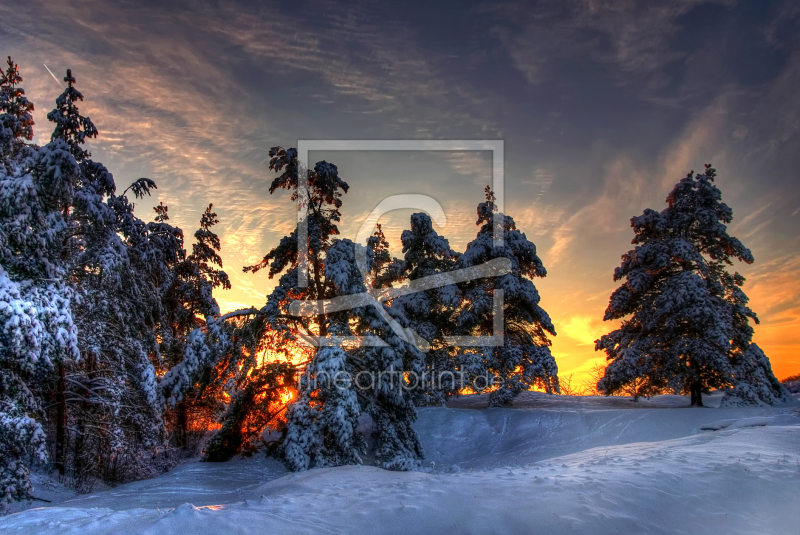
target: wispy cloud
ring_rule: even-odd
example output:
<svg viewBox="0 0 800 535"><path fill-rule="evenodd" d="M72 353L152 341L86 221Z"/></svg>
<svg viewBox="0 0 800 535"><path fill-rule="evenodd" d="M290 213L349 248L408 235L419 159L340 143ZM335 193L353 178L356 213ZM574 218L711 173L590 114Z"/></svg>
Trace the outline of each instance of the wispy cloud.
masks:
<svg viewBox="0 0 800 535"><path fill-rule="evenodd" d="M541 83L550 76L558 63L564 61L584 61L589 58L606 67L620 84L639 83L642 87L642 96L656 97L656 91L672 82L663 67L685 57L685 53L670 46L670 41L679 29L677 19L707 0L670 0L655 4L639 2L635 0L548 0L537 4L537 9L531 9L525 4L501 3L494 10L501 15L495 32L506 45L513 63L531 84ZM507 30L509 18L515 21L514 27L523 26L521 31ZM736 0L721 0L715 3L732 5Z"/></svg>
<svg viewBox="0 0 800 535"><path fill-rule="evenodd" d="M747 227L750 223L756 219L766 210L771 206L772 206L773 202L771 201L765 204L754 211L751 212L746 216L735 224L731 230L735 232L739 229Z"/></svg>
<svg viewBox="0 0 800 535"><path fill-rule="evenodd" d="M579 345L594 347L595 340L605 333L607 328L599 318L586 315L573 315L568 318L566 322L559 329L559 333L570 337L576 340Z"/></svg>

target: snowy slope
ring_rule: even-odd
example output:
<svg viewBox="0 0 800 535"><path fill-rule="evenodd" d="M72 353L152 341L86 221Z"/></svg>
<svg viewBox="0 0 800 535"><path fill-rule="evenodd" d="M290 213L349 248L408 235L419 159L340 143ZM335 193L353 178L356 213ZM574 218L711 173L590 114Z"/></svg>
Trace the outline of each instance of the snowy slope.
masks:
<svg viewBox="0 0 800 535"><path fill-rule="evenodd" d="M313 470L287 475L276 461L256 457L222 464L192 463L155 479L69 500L53 507L34 509L0 519L0 533L261 533L698 533L711 530L732 533L794 533L800 524L800 422L796 407L756 409L718 409L660 408L684 404L685 399L657 399L635 409L616 407L614 400L592 400L529 394L513 409L476 410L449 408L422 409L418 426L427 454L428 472L398 473L365 466ZM479 403L480 399L461 399L458 403Z"/></svg>

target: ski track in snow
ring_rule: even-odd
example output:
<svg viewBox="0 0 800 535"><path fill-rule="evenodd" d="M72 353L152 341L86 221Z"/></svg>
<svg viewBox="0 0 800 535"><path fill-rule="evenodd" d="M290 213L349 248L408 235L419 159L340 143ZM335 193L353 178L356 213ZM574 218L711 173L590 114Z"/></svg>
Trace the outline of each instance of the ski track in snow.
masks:
<svg viewBox="0 0 800 535"><path fill-rule="evenodd" d="M662 396L634 405L620 398L573 398L525 392L510 409L481 409L481 395L455 399L449 408L421 408L416 426L428 456L421 472L390 472L368 466L351 466L287 473L279 461L258 456L224 463L189 463L151 480L136 482L0 518L0 533L49 533L90 535L112 533L332 533L496 533L599 534L720 532L749 534L794 533L800 523L800 410L796 405L773 408L677 408L688 403L679 396ZM709 406L719 401L710 395Z"/></svg>

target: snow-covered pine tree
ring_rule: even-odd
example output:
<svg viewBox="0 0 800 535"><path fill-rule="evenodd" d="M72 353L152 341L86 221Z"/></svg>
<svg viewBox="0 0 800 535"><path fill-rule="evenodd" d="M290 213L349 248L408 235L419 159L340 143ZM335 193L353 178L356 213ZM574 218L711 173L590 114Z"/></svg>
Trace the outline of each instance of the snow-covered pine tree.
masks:
<svg viewBox="0 0 800 535"><path fill-rule="evenodd" d="M495 202L494 193L488 185L485 189L486 200L478 205L476 224L480 226L477 236L467 247L456 263L455 268L460 269L478 266L496 258L508 258L511 262L511 272L497 277L476 280L460 285L463 296L462 308L459 312L457 332L463 335L502 336L502 346L481 348L477 351L465 350L460 357L460 370L478 389L487 387L494 378L500 384L490 395L490 406L498 406L510 403L522 391L538 386L549 393L559 392L556 363L549 350L551 343L547 335L557 334L548 315L539 305L540 297L531 279L546 276L546 271L536 252L536 247L516 226L513 218L499 212ZM493 333L494 316L493 312L494 294L499 290L503 291L503 328L501 333ZM492 233L497 225L503 235L503 246L495 246Z"/></svg>
<svg viewBox="0 0 800 535"><path fill-rule="evenodd" d="M424 378L420 386L418 403L424 405L443 405L448 396L457 393L460 387L456 365L456 350L444 339L456 331L456 313L461 303L461 295L455 284L442 287L410 294L394 299L391 304L392 309L400 312L408 321L410 327L431 345L425 357ZM424 213L414 213L410 219L411 230L404 230L401 236L404 258L397 261L386 269L387 274L391 274L394 281L416 280L452 270L460 254L451 249L448 241L434 230L430 217Z"/></svg>
<svg viewBox="0 0 800 535"><path fill-rule="evenodd" d="M48 278L48 268L51 264L42 262L52 229L41 199L36 177L37 149L24 143L32 135L30 113L33 107L24 97L24 90L17 85L23 80L9 57L9 67L0 78L0 239L0 373L0 509L9 501L28 498L32 489L28 475L30 463L45 461L47 452L42 424L44 420L44 405L37 387L38 379L52 369L55 362L78 357L77 339L70 305L73 295L71 288L61 280Z"/></svg>
<svg viewBox="0 0 800 535"><path fill-rule="evenodd" d="M220 254L221 246L219 238L212 228L220 222L216 213L212 211L213 204L209 204L201 217L200 227L195 233L196 242L193 244L192 253L187 260L196 266L196 272L197 286L201 288L199 293L202 300L198 299L198 310L206 315L219 315L219 309L212 295L212 291L217 288L230 289L231 285L227 274L214 266L224 267Z"/></svg>
<svg viewBox="0 0 800 535"><path fill-rule="evenodd" d="M62 139L69 145L71 153L76 161L80 162L90 157L90 153L82 147L87 138L95 138L99 133L90 119L79 114L77 103L84 100L83 94L74 87L76 81L69 68L64 80L67 84L67 89L56 99L56 108L47 114L47 119L56 124L51 139Z"/></svg>
<svg viewBox="0 0 800 535"><path fill-rule="evenodd" d="M335 466L347 464L362 464L359 452L363 451L365 442L356 431L361 408L353 380L357 367L352 353L335 346L319 347L314 356L307 364L298 386L298 400L289 407L287 415L287 435L282 447L287 464L294 470L302 470L316 466ZM349 240L332 240L323 257L326 282L330 288L327 298L360 293L366 291L362 275L356 264L353 243ZM364 311L357 309L343 311L325 315L325 332L334 345L339 337L353 336L353 322Z"/></svg>
<svg viewBox="0 0 800 535"><path fill-rule="evenodd" d="M49 419L51 440L55 438L55 465L78 481L90 476L134 478L151 473L142 463L142 449L159 445L162 433L160 397L156 395L154 370L150 359L159 355L154 328L160 316L160 290L165 275L163 259L174 254L175 239L149 232L146 224L133 215L133 206L124 194L116 195L113 177L102 164L92 161L81 143L97 134L90 120L80 115L75 102L80 100L73 77L68 73L68 86L57 102L58 108L48 115L57 124L51 142L40 148L30 147L33 157L22 160L4 192L8 195L3 216L4 228L9 228L4 265L16 277L33 281L46 279L75 295L69 306L78 330L79 355L58 355L51 360L53 369L44 369L32 391L39 397L54 397L56 402ZM140 179L129 188L138 198L156 186L148 179Z"/></svg>
<svg viewBox="0 0 800 535"><path fill-rule="evenodd" d="M194 330L188 337L182 361L165 374L160 384L170 405L180 404L188 393L198 385L197 394L202 395L206 391L229 395L231 400L223 414L223 427L213 440L207 453L210 460L222 460L236 453L259 435L260 430L253 426L242 435L239 423L246 421L272 425L277 414L272 413L273 394L291 387L285 363L261 362L259 356L268 353L273 356L281 355L288 361L295 353L302 352L295 343L297 331L319 333L319 328L312 317L309 321L286 316L287 295L299 292L297 281L297 231L287 237L258 264L244 269L254 272L269 266L270 276L283 272L289 266L294 267L283 275L263 310L248 309L227 314L219 318L208 316L206 327ZM317 257L330 246L330 235L337 233L341 191L346 191L347 185L338 178L336 167L321 161L310 175L310 194L307 200L297 194L297 166L295 149L272 148L270 168L283 173L272 183L271 192L281 188L293 189L292 200L306 203L309 214L309 246L313 260L310 267L314 279L305 294L314 295L324 291L324 265ZM251 403L256 392L267 393ZM323 332L327 325L321 323Z"/></svg>
<svg viewBox="0 0 800 535"><path fill-rule="evenodd" d="M47 272L74 287L78 298L73 306L81 351L78 359L58 362L56 378L43 387L59 400L54 422L56 466L69 473L78 485L88 477L112 477L122 480L139 478L153 473L149 457L141 453L163 445L162 399L158 394L153 361L158 359L157 327L162 315L161 290L169 275L167 265L177 254L179 230L159 234L134 215L133 206L126 195L129 191L140 199L156 186L151 179L139 179L119 196L112 174L100 163L92 160L83 146L86 140L97 136L97 130L89 119L81 115L76 104L84 98L75 87L75 79L69 70L65 79L68 85L47 117L56 125L50 143L39 150L33 175L50 229L44 264Z"/></svg>
<svg viewBox="0 0 800 535"><path fill-rule="evenodd" d="M244 268L246 272L256 272L267 267L270 278L285 271L278 285L276 298L280 296L280 304L284 309L279 311L270 307L270 301L275 305L279 304L278 299L267 299L271 314L283 314L288 320L288 303L284 298L289 292L292 299L323 299L332 292L333 284L325 278L325 258L335 236L339 234L338 223L341 218L342 195L350 188L339 176L337 167L325 161L317 162L314 169L308 171L306 191L299 191L297 153L295 148L273 147L270 151L270 169L282 173L272 181L270 189L271 195L280 188L292 191L291 197L306 213L308 244L308 286L300 289L298 281L298 228L282 239L279 245L271 250L258 264ZM291 329L312 336L327 336L327 325L324 312L313 318L291 320Z"/></svg>
<svg viewBox="0 0 800 535"><path fill-rule="evenodd" d="M196 242L192 244L192 252L188 257L182 247L183 241L180 235L181 248L178 253L176 262L170 264L171 283L164 293L165 319L163 325L165 329L161 336L163 353L168 356L164 363L168 368L177 363L183 350L182 344L189 332L204 325L200 318L221 315L212 291L217 288L228 289L232 286L228 276L222 269L222 260L219 254L221 247L219 238L212 228L218 223L217 214L212 211L213 205L209 205L201 216L200 227L195 233ZM171 227L165 223L169 220L167 206L161 205L154 209L156 213L156 222L151 224L153 231L171 233ZM173 340L178 346L172 345Z"/></svg>
<svg viewBox="0 0 800 535"><path fill-rule="evenodd" d="M163 398L158 391L154 363L160 360L158 337L167 319L164 291L172 286L173 266L185 259L181 230L168 225L165 218L149 224L136 218L127 192L141 199L156 185L142 177L118 195L112 174L100 163L92 161L82 143L98 134L90 120L80 114L76 104L82 99L71 72L66 73L67 88L49 117L56 125L51 141L41 148L25 142L32 137L31 105L24 97L17 66L9 59L9 66L0 77L0 301L0 431L0 487L4 490L2 500L25 498L31 490L26 471L32 462L43 460L45 435L56 465L78 486L92 476L114 481L143 478L163 469L164 458L153 454L164 443ZM214 236L208 230L216 217L209 211L204 217L195 254L199 272L224 286L228 278L210 266L216 261ZM208 310L217 310L207 287L195 288Z"/></svg>
<svg viewBox="0 0 800 535"><path fill-rule="evenodd" d="M414 402L405 379L405 372L412 371L419 377L423 368L423 356L416 347L391 329L382 313L369 305L326 314L327 332L333 338L354 336L370 337L381 342L346 349L321 347L310 362L301 380L299 401L292 406L288 415L288 434L283 448L290 468L298 469L335 464L361 463L359 452L366 444L365 438L355 434L359 415L368 415L373 423L372 445L376 462L386 469L407 470L417 466L422 450L416 433L411 426L416 417ZM333 297L363 293L367 290L356 260L355 245L349 240L334 240L326 255L325 264L326 279L333 284ZM407 328L406 319L398 311L384 307L381 311ZM308 432L305 427L310 421L316 422ZM367 263L372 264L371 250L367 255ZM336 382L332 387L327 384L328 380ZM307 433L315 434L313 441ZM320 398L326 401L318 405Z"/></svg>
<svg viewBox="0 0 800 535"><path fill-rule="evenodd" d="M276 428L276 420L287 407L282 396L295 387L295 367L287 362L277 362L266 364L258 362L257 352L240 350L228 352L217 366L211 370L210 380L202 380L200 384L200 395L196 397L206 403L212 402L223 392L229 393L230 401L220 419L222 427L206 445L204 459L212 462L227 461L234 455L260 444L263 432L267 427ZM247 333L247 329L236 329L231 339L238 341L249 338L241 334ZM237 371L236 364L240 365Z"/></svg>
<svg viewBox="0 0 800 535"><path fill-rule="evenodd" d="M375 232L367 240L367 247L372 251L372 263L367 282L373 288L383 288L391 285L400 275L392 268L400 267L401 262L390 255L389 248L390 245L385 236L381 224L377 224Z"/></svg>
<svg viewBox="0 0 800 535"><path fill-rule="evenodd" d="M78 354L78 342L70 308L71 291L60 284L34 285L28 279L18 282L11 279L6 271L0 265L0 512L9 501L29 498L32 491L29 475L29 466L33 463L47 461L47 451L42 424L44 412L43 403L35 388L38 373L52 369L54 362L69 358L75 359Z"/></svg>
<svg viewBox="0 0 800 535"><path fill-rule="evenodd" d="M622 257L622 265L614 271L614 281L626 280L611 296L604 320L623 320L620 327L596 341L596 349L605 351L610 362L597 388L609 395L627 389L636 397L668 390L691 393L691 405L702 405L702 393L712 388L734 389L729 394L743 403L772 403L789 398L773 375L768 361L759 348L751 343L753 331L747 320L759 321L747 304L747 298L741 288L745 279L737 273L729 274L725 269L734 259L752 264L753 255L739 240L728 235L726 225L732 221L732 210L721 200L721 192L714 183L717 170L706 164L705 174L690 173L676 185L667 198L667 208L659 212L650 209L631 219L636 247Z"/></svg>
<svg viewBox="0 0 800 535"><path fill-rule="evenodd" d="M8 57L8 67L0 76L0 155L2 159L0 197L0 255L3 259L5 268L13 279L29 277L46 277L54 274L46 259L47 253L46 249L52 238L53 221L47 221L48 214L42 198L42 189L35 176L36 170L45 164L57 164L58 158L43 159L41 150L24 142L32 136L33 121L30 114L34 107L24 96L24 89L18 85L23 81L14 62ZM74 171L66 161L66 169L54 165L55 172L69 172Z"/></svg>
<svg viewBox="0 0 800 535"><path fill-rule="evenodd" d="M253 433L244 432L238 415L246 416L247 412L237 406L250 404L257 395L267 402L265 395L270 392L270 378L281 370L264 371L257 366L252 329L241 330L241 318L252 316L253 310L230 316L230 320L220 319L220 311L212 290L217 288L230 289L228 274L221 270L220 241L213 228L219 221L210 204L201 217L200 227L195 233L196 240L188 257L182 251L179 261L171 266L172 282L164 296L166 319L162 338L163 368L169 370L162 380L160 386L171 407L174 419L172 426L177 444L182 447L188 447L189 412L206 414L211 417L220 416L226 410L216 398L225 392L233 398L226 411L234 416L225 416L224 424L207 451L208 460L219 460L240 450ZM168 208L162 205L156 208L156 225L168 221Z"/></svg>
<svg viewBox="0 0 800 535"><path fill-rule="evenodd" d="M166 373L160 384L169 405L178 408L188 400L194 413L222 423L222 427L205 447L205 460L221 461L260 445L264 429L283 430L287 400L296 391L295 376L297 370L292 361L302 349L286 344L286 332L272 329L265 311L251 308L230 312L219 317L208 316L206 325L201 329L196 329L189 334L182 361Z"/></svg>
<svg viewBox="0 0 800 535"><path fill-rule="evenodd" d="M734 377L732 382L733 386L726 394L722 401L721 406L773 405L779 403L793 403L793 398L790 392L773 374L769 360L759 346L755 343L750 343L745 350L735 350L733 360Z"/></svg>
<svg viewBox="0 0 800 535"><path fill-rule="evenodd" d="M361 409L356 391L351 387L352 367L347 353L338 347L321 347L307 365L304 373L300 380L298 398L289 408L287 415L287 435L282 446L285 459L289 467L294 470L303 470L312 467L336 466L362 463L359 453L365 449L364 439L356 432Z"/></svg>
<svg viewBox="0 0 800 535"><path fill-rule="evenodd" d="M10 156L13 151L25 145L23 140L31 140L33 136L33 127L34 123L31 112L35 109L33 105L25 96L25 91L19 85L23 80L19 73L17 64L8 56L6 69L0 73L0 157Z"/></svg>
<svg viewBox="0 0 800 535"><path fill-rule="evenodd" d="M375 425L374 444L376 461L386 468L405 469L415 465L422 454L418 437L410 425L416 417L413 401L405 390L404 372L413 369L420 372L421 352L389 328L386 318L393 318L405 326L405 319L397 312L384 307L380 310L369 306L328 313L322 306L312 316L296 316L289 311L292 301L313 301L366 292L366 283L356 261L355 245L348 240L336 240L342 195L350 188L339 176L335 165L322 161L309 171L306 190L298 192L298 169L296 149L271 149L270 169L283 173L272 182L271 193L280 188L292 190L292 198L305 210L308 233L308 288L299 286L298 230L286 237L256 265L245 269L250 272L269 267L269 276L284 273L262 311L271 332L278 333L279 347L288 352L296 351L298 339L321 338L322 345L306 364L307 375L299 386L298 398L287 414L288 433L282 449L289 465L296 470L320 464L360 462L359 448L362 443L358 436L341 435L331 426L338 421L354 423L360 413L370 415ZM362 372L376 379L371 389L359 389L353 380L345 387L338 387L322 391L314 377L332 369L349 373L352 379ZM333 338L355 336L379 337L383 342L380 346L332 348ZM372 269L373 249L381 244L372 243L367 249L368 271ZM317 405L322 398L328 399L328 407ZM318 423L309 427L310 419ZM314 440L307 436L316 433Z"/></svg>

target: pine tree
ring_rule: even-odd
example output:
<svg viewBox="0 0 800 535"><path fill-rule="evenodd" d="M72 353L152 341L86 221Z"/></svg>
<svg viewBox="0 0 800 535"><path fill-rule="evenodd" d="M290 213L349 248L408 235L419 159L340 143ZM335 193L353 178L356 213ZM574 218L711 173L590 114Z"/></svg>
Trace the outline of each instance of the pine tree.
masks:
<svg viewBox="0 0 800 535"><path fill-rule="evenodd" d="M160 446L164 428L161 420L162 400L157 394L155 372L151 361L159 356L155 328L161 316L161 290L166 274L164 260L175 255L175 237L149 232L148 225L137 218L125 193L130 190L139 198L156 186L150 179L140 179L121 195L117 195L113 176L101 163L92 161L81 144L97 132L88 119L81 116L73 103L80 98L70 72L68 86L50 117L57 124L51 142L42 147L21 144L11 153L5 153L0 192L0 217L2 264L12 279L40 295L60 295L61 315L74 323L77 351L56 350L47 357L38 359L35 378L26 388L37 404L48 397L57 401L46 411L49 423L43 427L55 445L54 465L80 485L87 477L135 478L152 473L141 451Z"/></svg>
<svg viewBox="0 0 800 535"><path fill-rule="evenodd" d="M401 314L386 307L365 306L333 312L317 307L310 316L291 314L291 302L322 300L366 292L368 282L356 261L356 245L348 240L337 240L342 195L350 188L339 176L335 165L322 161L308 172L307 189L298 192L298 168L295 149L271 149L270 169L283 173L272 182L271 193L280 188L293 190L292 197L304 211L308 230L308 287L299 286L298 230L286 237L256 265L244 269L251 272L268 267L270 276L284 273L261 312L271 332L276 333L277 351L295 352L300 339L320 341L321 346L305 365L310 378L300 382L297 399L287 414L287 436L282 449L290 468L301 469L320 464L360 462L359 449L363 442L356 436L337 435L332 426L333 410L337 410L336 417L349 421L361 414L368 414L375 424L374 443L376 461L388 469L407 469L416 465L423 452L411 424L416 417L413 401L405 390L404 371L420 371L422 355L405 337L398 336L388 325L390 319L408 327ZM347 387L323 390L311 379L333 365L354 377L362 372L377 378L371 389L359 389L352 380ZM367 244L367 273L379 274L387 259L381 251L387 247L379 234ZM359 335L382 342L376 346L350 347L335 350L329 345ZM318 399L328 399L329 407L317 406ZM311 431L305 430L310 418L316 421ZM377 268L373 264L376 250L379 254ZM315 440L308 439L308 433L317 433Z"/></svg>
<svg viewBox="0 0 800 535"><path fill-rule="evenodd" d="M32 492L28 473L31 463L45 462L48 447L56 454L50 460L78 489L93 477L115 482L151 476L162 471L171 459L153 453L163 451L166 437L163 415L165 404L154 364L164 367L160 344L174 316L172 288L180 287L183 295L178 301L193 314L209 314L208 331L224 342L213 347L223 349L231 326L215 317L220 313L212 295L213 288L230 286L226 274L214 266L221 265L218 239L211 229L218 222L210 206L204 214L192 254L186 257L181 229L169 226L166 206L158 211L156 222L146 223L136 216L129 194L140 200L156 187L154 181L142 177L119 195L112 174L83 148L84 141L97 136L97 129L76 107L83 98L70 71L66 74L67 87L48 117L56 125L50 142L41 147L24 142L32 137L31 104L25 99L17 67L9 58L9 67L0 77L0 335L0 506L9 500L26 498ZM191 327L176 332L175 345L199 348L198 337L187 336L198 323L192 316Z"/></svg>
<svg viewBox="0 0 800 535"><path fill-rule="evenodd" d="M332 285L325 282L324 265L325 253L332 243L331 236L338 233L336 222L340 219L341 194L349 188L338 176L335 166L321 161L310 175L308 191L298 193L296 149L271 149L271 169L283 173L271 184L271 193L281 188L293 190L292 199L307 207L309 226L309 266L313 279L307 289L300 289L297 280L297 231L286 237L258 264L244 269L253 272L269 267L270 277L285 271L263 310L248 309L227 314L219 319L208 315L206 325L193 331L188 337L181 362L166 373L161 382L161 388L170 405L179 406L193 388L197 398L225 394L231 399L221 416L224 425L212 442L207 456L208 460L222 460L240 451L255 439L261 431L256 424L243 434L239 423L246 421L274 425L277 414L272 411L276 393L285 392L291 385L285 363L261 363L258 355L268 351L271 355L283 355L288 361L295 352L302 351L296 344L298 332L308 336L324 335L327 328L323 315L312 318L294 318L286 312L291 296L324 297ZM198 261L216 263L215 251L218 242L200 229L193 255ZM271 395L259 396L257 403L250 403L257 390ZM208 208L206 220L210 223L216 218ZM223 286L227 280L226 276L218 281Z"/></svg>
<svg viewBox="0 0 800 535"><path fill-rule="evenodd" d="M51 140L60 139L65 141L70 147L70 152L78 163L92 156L82 146L88 138L95 138L99 133L89 117L80 115L77 103L84 100L83 94L73 87L76 81L69 68L64 80L67 84L67 89L56 99L56 108L47 114L47 119L56 124Z"/></svg>
<svg viewBox="0 0 800 535"><path fill-rule="evenodd" d="M383 232L381 224L377 224L375 233L367 239L367 247L371 250L372 258L372 266L368 278L369 285L374 288L385 288L398 279L400 275L394 268L398 261L392 258L389 251L389 244Z"/></svg>
<svg viewBox="0 0 800 535"><path fill-rule="evenodd" d="M0 156L11 156L11 153L25 146L20 140L31 140L33 136L33 128L34 122L31 114L34 110L34 106L25 96L25 90L18 86L23 80L19 73L17 65L13 62L10 55L7 59L7 68L0 75Z"/></svg>
<svg viewBox="0 0 800 535"><path fill-rule="evenodd" d="M531 279L546 276L546 271L536 252L536 248L516 226L513 219L499 212L491 189L488 185L485 190L486 201L477 206L478 219L476 224L480 226L477 236L467 247L456 263L456 269L478 266L496 258L508 258L511 262L511 272L497 277L477 280L461 285L465 303L458 317L458 332L463 335L502 336L502 346L482 348L478 351L466 351L460 358L459 369L480 389L490 385L493 378L502 383L490 395L490 406L509 404L520 392L535 387L543 388L547 393L558 392L557 366L549 350L551 343L547 334L556 335L550 316L539 306L540 297ZM501 333L494 333L494 293L502 290L503 302L503 328ZM495 246L493 239L495 227L499 228L503 236L503 246Z"/></svg>
<svg viewBox="0 0 800 535"><path fill-rule="evenodd" d="M36 393L35 383L37 374L42 370L51 370L54 362L67 356L77 358L78 342L70 308L71 292L62 285L35 286L28 281L17 282L10 279L5 270L0 266L0 511L10 501L29 498L32 488L29 477L29 461L46 462L47 452L42 424L44 411L42 400Z"/></svg>
<svg viewBox="0 0 800 535"><path fill-rule="evenodd" d="M180 342L194 329L203 325L199 318L220 315L219 307L213 296L213 291L218 288L230 289L231 285L228 275L222 269L222 260L219 254L221 247L219 238L213 228L219 221L211 203L201 216L200 227L195 233L196 242L192 244L192 253L187 256L183 246L183 235L178 236L180 248L176 256L176 261L170 263L170 283L163 298L166 316L162 335L162 346L166 352L178 355L182 352L181 346L171 347L172 341ZM162 204L155 208L156 220L151 226L153 232L171 234L175 231L166 223L169 219L168 207ZM166 365L175 365L175 360L169 360Z"/></svg>
<svg viewBox="0 0 800 535"><path fill-rule="evenodd" d="M224 391L230 396L230 403L220 418L222 426L205 447L205 460L213 462L226 461L236 454L258 445L263 431L269 426L275 427L275 420L286 407L282 402L282 395L294 388L294 366L288 363L271 363L267 365L258 365L250 359L240 359L245 371L236 373L222 373L215 380L203 384L213 395L221 392L213 388L214 384L226 378ZM227 372L232 369L226 365L223 369Z"/></svg>
<svg viewBox="0 0 800 535"><path fill-rule="evenodd" d="M168 265L178 252L180 231L158 232L136 217L127 193L141 199L157 186L152 180L143 177L118 195L113 176L102 164L91 159L82 144L99 134L90 119L81 115L76 105L84 97L75 87L75 79L69 70L65 79L68 85L56 101L56 107L47 117L56 125L50 143L38 151L41 164L35 167L35 175L54 238L46 258L46 269L75 287L80 298L74 306L81 350L78 359L60 361L57 366L59 382L51 387L61 401L56 419L56 464L62 470L69 469L76 482L105 474L113 463L115 478L133 479L154 473L140 452L162 446L164 434L162 417L163 401L158 392L154 362L159 356L157 327L162 317L161 292L169 277Z"/></svg>
<svg viewBox="0 0 800 535"><path fill-rule="evenodd" d="M459 386L456 365L456 350L447 342L446 337L454 333L456 326L455 315L463 299L455 284L414 293L393 299L391 306L408 320L409 327L427 341L430 347L425 357L424 375L421 379L421 395L417 402L423 405L434 404L443 405L448 396L457 393ZM437 234L428 215L424 213L415 213L410 218L411 229L403 231L401 237L404 259L396 262L386 271L395 273L393 280L416 280L452 271L460 254L451 249L447 239Z"/></svg>
<svg viewBox="0 0 800 535"><path fill-rule="evenodd" d="M345 350L321 347L309 363L300 385L300 396L288 415L288 435L283 449L290 468L301 469L333 463L360 464L359 449L365 441L349 431L344 435L325 422L340 417L344 410L350 423L355 423L360 414L368 415L373 423L374 452L377 463L386 469L407 470L416 467L423 452L418 437L411 425L417 416L404 373L411 370L417 377L422 370L422 354L406 339L402 338L390 328L382 312L407 327L405 318L395 310L384 308L380 311L368 306L326 314L327 332L331 337L341 338L355 335L381 341L375 344L368 343ZM333 284L332 298L366 292L363 276L356 261L355 246L350 240L335 240L327 252L325 267L326 280ZM310 440L305 429L309 421L317 422L313 428L318 435L315 440ZM322 380L341 377L343 382L330 389ZM329 408L315 406L318 399L328 399ZM370 265L373 257L368 252L367 261ZM340 411L334 417L330 411Z"/></svg>
<svg viewBox="0 0 800 535"><path fill-rule="evenodd" d="M744 396L743 402L773 402L786 399L786 395L773 375L762 352L751 344L753 331L748 320L759 321L747 304L747 298L741 288L745 279L737 273L729 274L725 269L734 259L752 264L753 255L739 240L728 235L726 225L732 221L732 211L721 199L721 193L714 183L717 171L708 164L703 175L690 173L676 185L667 198L667 208L660 212L648 209L640 216L631 219L636 247L624 255L622 265L614 271L614 281L626 280L611 296L604 320L622 320L622 326L596 341L596 349L605 351L610 362L597 387L608 395L628 388L635 397L652 395L667 390L691 393L691 405L702 405L702 393L712 388L734 388L734 394Z"/></svg>
<svg viewBox="0 0 800 535"><path fill-rule="evenodd" d="M221 247L219 238L212 228L220 222L210 203L201 217L200 227L195 233L196 240L189 255L181 248L176 261L170 264L171 282L163 296L164 312L161 333L162 370L176 370L162 380L161 389L175 406L175 432L178 446L188 447L188 413L198 399L201 406L207 405L205 393L210 379L206 363L198 367L203 361L194 361L195 351L186 344L194 330L201 328L221 315L213 291L217 288L229 289L231 285L227 274L221 270L222 260L219 254ZM168 207L162 204L154 208L156 219L153 228L170 230ZM208 336L199 332L191 339L205 344ZM206 378L200 388L193 388L202 378ZM172 383L179 377L184 377L182 381Z"/></svg>
<svg viewBox="0 0 800 535"><path fill-rule="evenodd" d="M358 421L361 411L357 393L351 388L352 366L347 362L352 359L339 347L321 347L308 364L299 386L299 399L290 406L287 416L289 430L282 448L289 467L294 470L303 470L312 466L319 467L358 464L362 462L359 452L364 449L364 439L357 434Z"/></svg>
<svg viewBox="0 0 800 535"><path fill-rule="evenodd" d="M37 160L41 154L35 147L23 142L32 136L30 113L34 107L24 98L24 90L17 84L22 81L15 64L9 59L7 69L0 79L0 218L0 333L0 468L0 508L10 500L27 498L32 489L28 475L30 461L44 462L46 458L45 438L43 428L45 407L38 388L38 379L62 359L76 358L78 354L77 338L70 304L74 296L72 289L61 280L47 278L48 269L53 264L40 262L47 254L46 248L53 243L53 222L41 200L41 191L37 178Z"/></svg>
<svg viewBox="0 0 800 535"><path fill-rule="evenodd" d="M223 267L223 263L219 252L221 248L219 237L212 231L212 227L218 224L217 214L212 211L213 205L210 203L201 217L200 227L195 233L196 241L193 245L193 251L187 260L196 266L197 277L203 281L200 293L204 300L202 307L199 311L207 315L219 315L218 307L213 299L212 292L215 288L230 289L231 285L227 273L213 266Z"/></svg>

